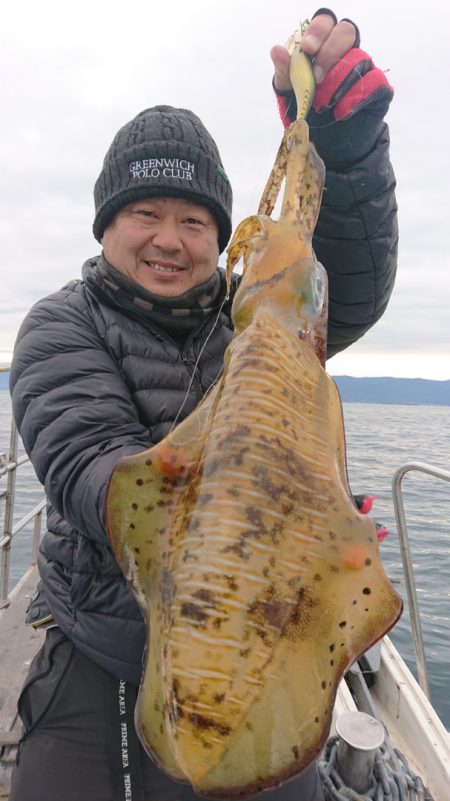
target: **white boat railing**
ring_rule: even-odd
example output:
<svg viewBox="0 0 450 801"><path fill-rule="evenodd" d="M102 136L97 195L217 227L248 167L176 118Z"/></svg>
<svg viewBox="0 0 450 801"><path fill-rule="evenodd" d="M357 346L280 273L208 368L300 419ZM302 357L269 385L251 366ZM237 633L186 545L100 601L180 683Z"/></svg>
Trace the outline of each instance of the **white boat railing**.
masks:
<svg viewBox="0 0 450 801"><path fill-rule="evenodd" d="M14 512L16 481L17 469L30 461L27 456L18 457L18 443L19 439L17 429L14 420L12 420L8 453L0 453L0 479L6 478L6 487L0 490L0 500L5 502L3 521L3 528L0 540L1 561L0 566L0 611L10 604L8 592L12 543L15 537L21 530L34 521L31 560L31 564L35 564L40 540L42 523L42 513L46 503L45 498L41 501L14 525Z"/></svg>
<svg viewBox="0 0 450 801"><path fill-rule="evenodd" d="M395 473L392 480L392 489L394 508L395 513L407 593L412 635L417 668L418 682L429 700L430 693L425 651L420 616L411 552L402 492L402 480L408 472L415 471L432 476L450 483L450 472L422 462L409 462L401 466Z"/></svg>

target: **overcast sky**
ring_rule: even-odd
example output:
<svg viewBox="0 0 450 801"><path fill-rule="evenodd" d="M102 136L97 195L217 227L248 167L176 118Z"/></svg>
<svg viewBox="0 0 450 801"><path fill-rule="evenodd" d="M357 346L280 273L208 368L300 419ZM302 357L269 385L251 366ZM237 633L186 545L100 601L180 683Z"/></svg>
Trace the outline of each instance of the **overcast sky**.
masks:
<svg viewBox="0 0 450 801"><path fill-rule="evenodd" d="M272 44L282 44L302 18L310 17L319 6L287 0L219 0L171 0L122 2L95 0L72 3L22 0L3 9L0 33L1 175L0 217L3 301L0 308L0 360L8 359L21 320L34 302L79 275L84 260L100 251L91 231L93 215L93 185L115 131L142 109L160 103L191 108L201 117L217 141L235 193L233 224L255 211L282 134L271 90L272 69L269 54ZM383 318L362 341L328 363L331 374L384 375L450 379L450 229L449 60L450 5L448 0L402 3L361 0L329 1L338 17L351 17L360 26L362 46L387 73L397 92L389 114L392 159L397 177L401 235L398 277L392 300Z"/></svg>

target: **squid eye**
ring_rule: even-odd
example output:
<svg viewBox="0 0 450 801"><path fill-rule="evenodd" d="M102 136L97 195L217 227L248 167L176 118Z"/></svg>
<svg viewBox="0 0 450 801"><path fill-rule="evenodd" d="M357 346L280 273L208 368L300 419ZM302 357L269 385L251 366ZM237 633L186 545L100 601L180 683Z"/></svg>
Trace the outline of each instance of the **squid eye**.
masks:
<svg viewBox="0 0 450 801"><path fill-rule="evenodd" d="M312 305L314 312L319 312L322 308L324 302L325 290L324 282L322 277L319 273L314 277L313 282L311 297Z"/></svg>

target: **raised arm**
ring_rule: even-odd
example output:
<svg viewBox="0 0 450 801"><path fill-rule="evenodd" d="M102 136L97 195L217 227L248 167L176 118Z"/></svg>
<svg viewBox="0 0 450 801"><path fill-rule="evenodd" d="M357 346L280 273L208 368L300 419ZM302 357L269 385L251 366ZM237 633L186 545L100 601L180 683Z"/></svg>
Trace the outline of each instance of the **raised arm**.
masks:
<svg viewBox="0 0 450 801"><path fill-rule="evenodd" d="M316 78L316 90L313 105L307 117L311 139L328 168L321 210L314 237L314 251L328 271L330 300L329 312L328 357L344 349L361 337L383 314L393 290L396 269L398 236L395 179L389 158L389 134L384 118L393 95L393 90L383 72L376 68L370 56L359 48L359 30L349 19L338 22L332 11L321 9L313 18L302 39L302 48L313 60L313 67ZM295 97L289 79L289 53L284 47L276 46L270 51L275 68L274 83L280 115L284 125L289 125L296 115Z"/></svg>

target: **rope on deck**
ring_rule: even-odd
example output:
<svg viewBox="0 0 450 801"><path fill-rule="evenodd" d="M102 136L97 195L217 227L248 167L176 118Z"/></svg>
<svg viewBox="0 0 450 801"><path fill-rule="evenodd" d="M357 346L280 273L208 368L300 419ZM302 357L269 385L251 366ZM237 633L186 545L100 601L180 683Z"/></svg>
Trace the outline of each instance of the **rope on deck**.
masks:
<svg viewBox="0 0 450 801"><path fill-rule="evenodd" d="M423 784L422 780L412 772L405 757L398 749L384 745L377 749L371 786L364 794L358 793L346 786L339 773L337 761L337 746L339 737L329 738L324 757L319 760L318 767L326 801L432 801Z"/></svg>

